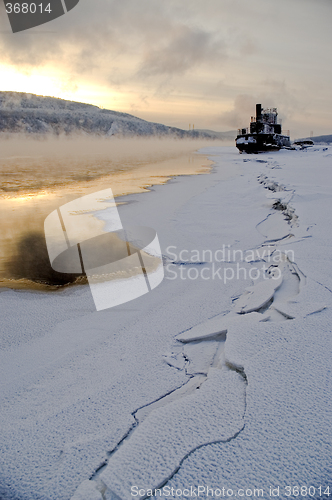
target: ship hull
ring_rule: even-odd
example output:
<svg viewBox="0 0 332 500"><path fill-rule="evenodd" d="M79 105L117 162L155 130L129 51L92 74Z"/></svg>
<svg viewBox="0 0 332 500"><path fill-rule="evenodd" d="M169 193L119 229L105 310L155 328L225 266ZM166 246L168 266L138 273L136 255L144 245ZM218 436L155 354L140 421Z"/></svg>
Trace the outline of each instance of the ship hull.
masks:
<svg viewBox="0 0 332 500"><path fill-rule="evenodd" d="M289 136L285 136L280 134L261 134L241 134L237 136L236 141L236 146L240 152L255 153L277 150L284 148L290 147L290 140Z"/></svg>

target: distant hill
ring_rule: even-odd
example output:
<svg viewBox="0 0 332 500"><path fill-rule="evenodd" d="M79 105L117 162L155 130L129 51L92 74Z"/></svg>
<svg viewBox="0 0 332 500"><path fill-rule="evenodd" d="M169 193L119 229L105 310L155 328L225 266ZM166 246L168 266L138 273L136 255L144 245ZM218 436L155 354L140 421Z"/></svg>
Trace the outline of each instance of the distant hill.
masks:
<svg viewBox="0 0 332 500"><path fill-rule="evenodd" d="M0 133L15 133L64 135L79 134L106 136L151 136L183 138L229 139L229 132L222 133L206 130L196 130L188 131L151 122L146 121L129 114L103 109L96 106L52 97L39 96L32 94L13 92L0 92Z"/></svg>
<svg viewBox="0 0 332 500"><path fill-rule="evenodd" d="M224 132L218 132L207 129L197 129L196 132L209 134L211 137L222 140L235 140L235 139L237 135L237 130L233 130Z"/></svg>
<svg viewBox="0 0 332 500"><path fill-rule="evenodd" d="M319 136L309 137L301 140L311 140L315 142L313 143L323 143L327 144L332 143L332 135L323 135Z"/></svg>

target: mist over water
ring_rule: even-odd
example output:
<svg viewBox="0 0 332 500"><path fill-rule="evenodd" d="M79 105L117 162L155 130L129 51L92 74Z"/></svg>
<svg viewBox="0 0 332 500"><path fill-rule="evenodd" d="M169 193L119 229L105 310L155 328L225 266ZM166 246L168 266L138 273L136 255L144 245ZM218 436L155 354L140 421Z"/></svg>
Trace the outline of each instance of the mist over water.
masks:
<svg viewBox="0 0 332 500"><path fill-rule="evenodd" d="M163 183L175 175L186 175L209 172L211 163L203 156L193 152L208 145L226 145L217 141L196 140L92 138L79 136L74 138L59 137L32 139L27 136L0 137L0 287L28 288L38 286L59 286L85 280L75 275L60 274L52 270L48 259L43 228L45 218L55 209L73 199L111 186L114 196L145 191L150 185Z"/></svg>
<svg viewBox="0 0 332 500"><path fill-rule="evenodd" d="M107 175L123 172L129 172L138 168L173 159L192 152L211 143L216 145L216 141L197 140L155 139L139 139L95 138L80 136L68 138L64 137L32 139L24 136L6 138L0 138L0 193L15 193L21 191L35 192L42 189L82 182L89 182ZM160 167L154 173L163 174Z"/></svg>

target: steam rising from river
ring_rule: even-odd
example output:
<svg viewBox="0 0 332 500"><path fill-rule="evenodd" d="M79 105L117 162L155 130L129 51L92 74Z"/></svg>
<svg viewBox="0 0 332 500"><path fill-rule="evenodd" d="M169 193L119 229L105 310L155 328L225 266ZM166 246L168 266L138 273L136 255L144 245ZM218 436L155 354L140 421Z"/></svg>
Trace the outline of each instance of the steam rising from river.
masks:
<svg viewBox="0 0 332 500"><path fill-rule="evenodd" d="M51 269L48 259L43 232L44 221L48 214L63 204L77 197L111 187L115 196L145 191L150 185L164 183L172 176L209 172L211 164L204 156L193 153L202 146L210 145L211 141L202 140L93 138L80 136L73 138L45 138L34 139L16 135L8 138L0 137L0 230L1 234L0 247L0 286L29 287L32 281L56 286L75 281L77 277L65 275L59 276ZM220 145L217 141L213 141L213 145Z"/></svg>
<svg viewBox="0 0 332 500"><path fill-rule="evenodd" d="M30 191L34 192L46 188L80 182L89 182L107 175L123 172L128 173L133 170L180 157L212 143L216 146L218 141L194 140L156 139L141 139L93 138L79 136L75 138L60 137L60 138L35 139L14 136L6 138L0 136L0 193L14 193L20 191ZM163 176L162 163L154 173ZM183 173L183 164L177 173L175 168L171 174Z"/></svg>

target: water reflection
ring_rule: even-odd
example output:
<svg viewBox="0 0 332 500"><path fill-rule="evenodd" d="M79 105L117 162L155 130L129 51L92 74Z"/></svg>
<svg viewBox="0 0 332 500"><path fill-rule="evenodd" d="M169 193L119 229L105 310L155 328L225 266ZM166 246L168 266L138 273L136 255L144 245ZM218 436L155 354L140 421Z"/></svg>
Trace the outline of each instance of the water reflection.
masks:
<svg viewBox="0 0 332 500"><path fill-rule="evenodd" d="M41 288L50 286L55 288L77 282L86 282L86 279L81 275L55 272L51 267L46 246L45 237L43 233L31 233L25 234L18 238L15 245L15 252L7 257L4 263L4 275L9 277L16 286L22 288L27 287L34 282Z"/></svg>
<svg viewBox="0 0 332 500"><path fill-rule="evenodd" d="M204 156L193 153L194 149L203 145L184 141L118 141L111 147L105 140L98 143L81 140L34 144L39 141L29 141L20 143L20 152L27 152L31 154L12 155L12 149L19 146L14 142L1 143L0 164L0 229L1 233L0 248L0 287L50 289L69 284L86 282L86 278L79 275L57 273L51 268L48 257L43 229L44 221L48 214L60 206L78 197L111 187L115 196L145 191L149 186L166 182L171 176L204 173L210 170L211 163Z"/></svg>

